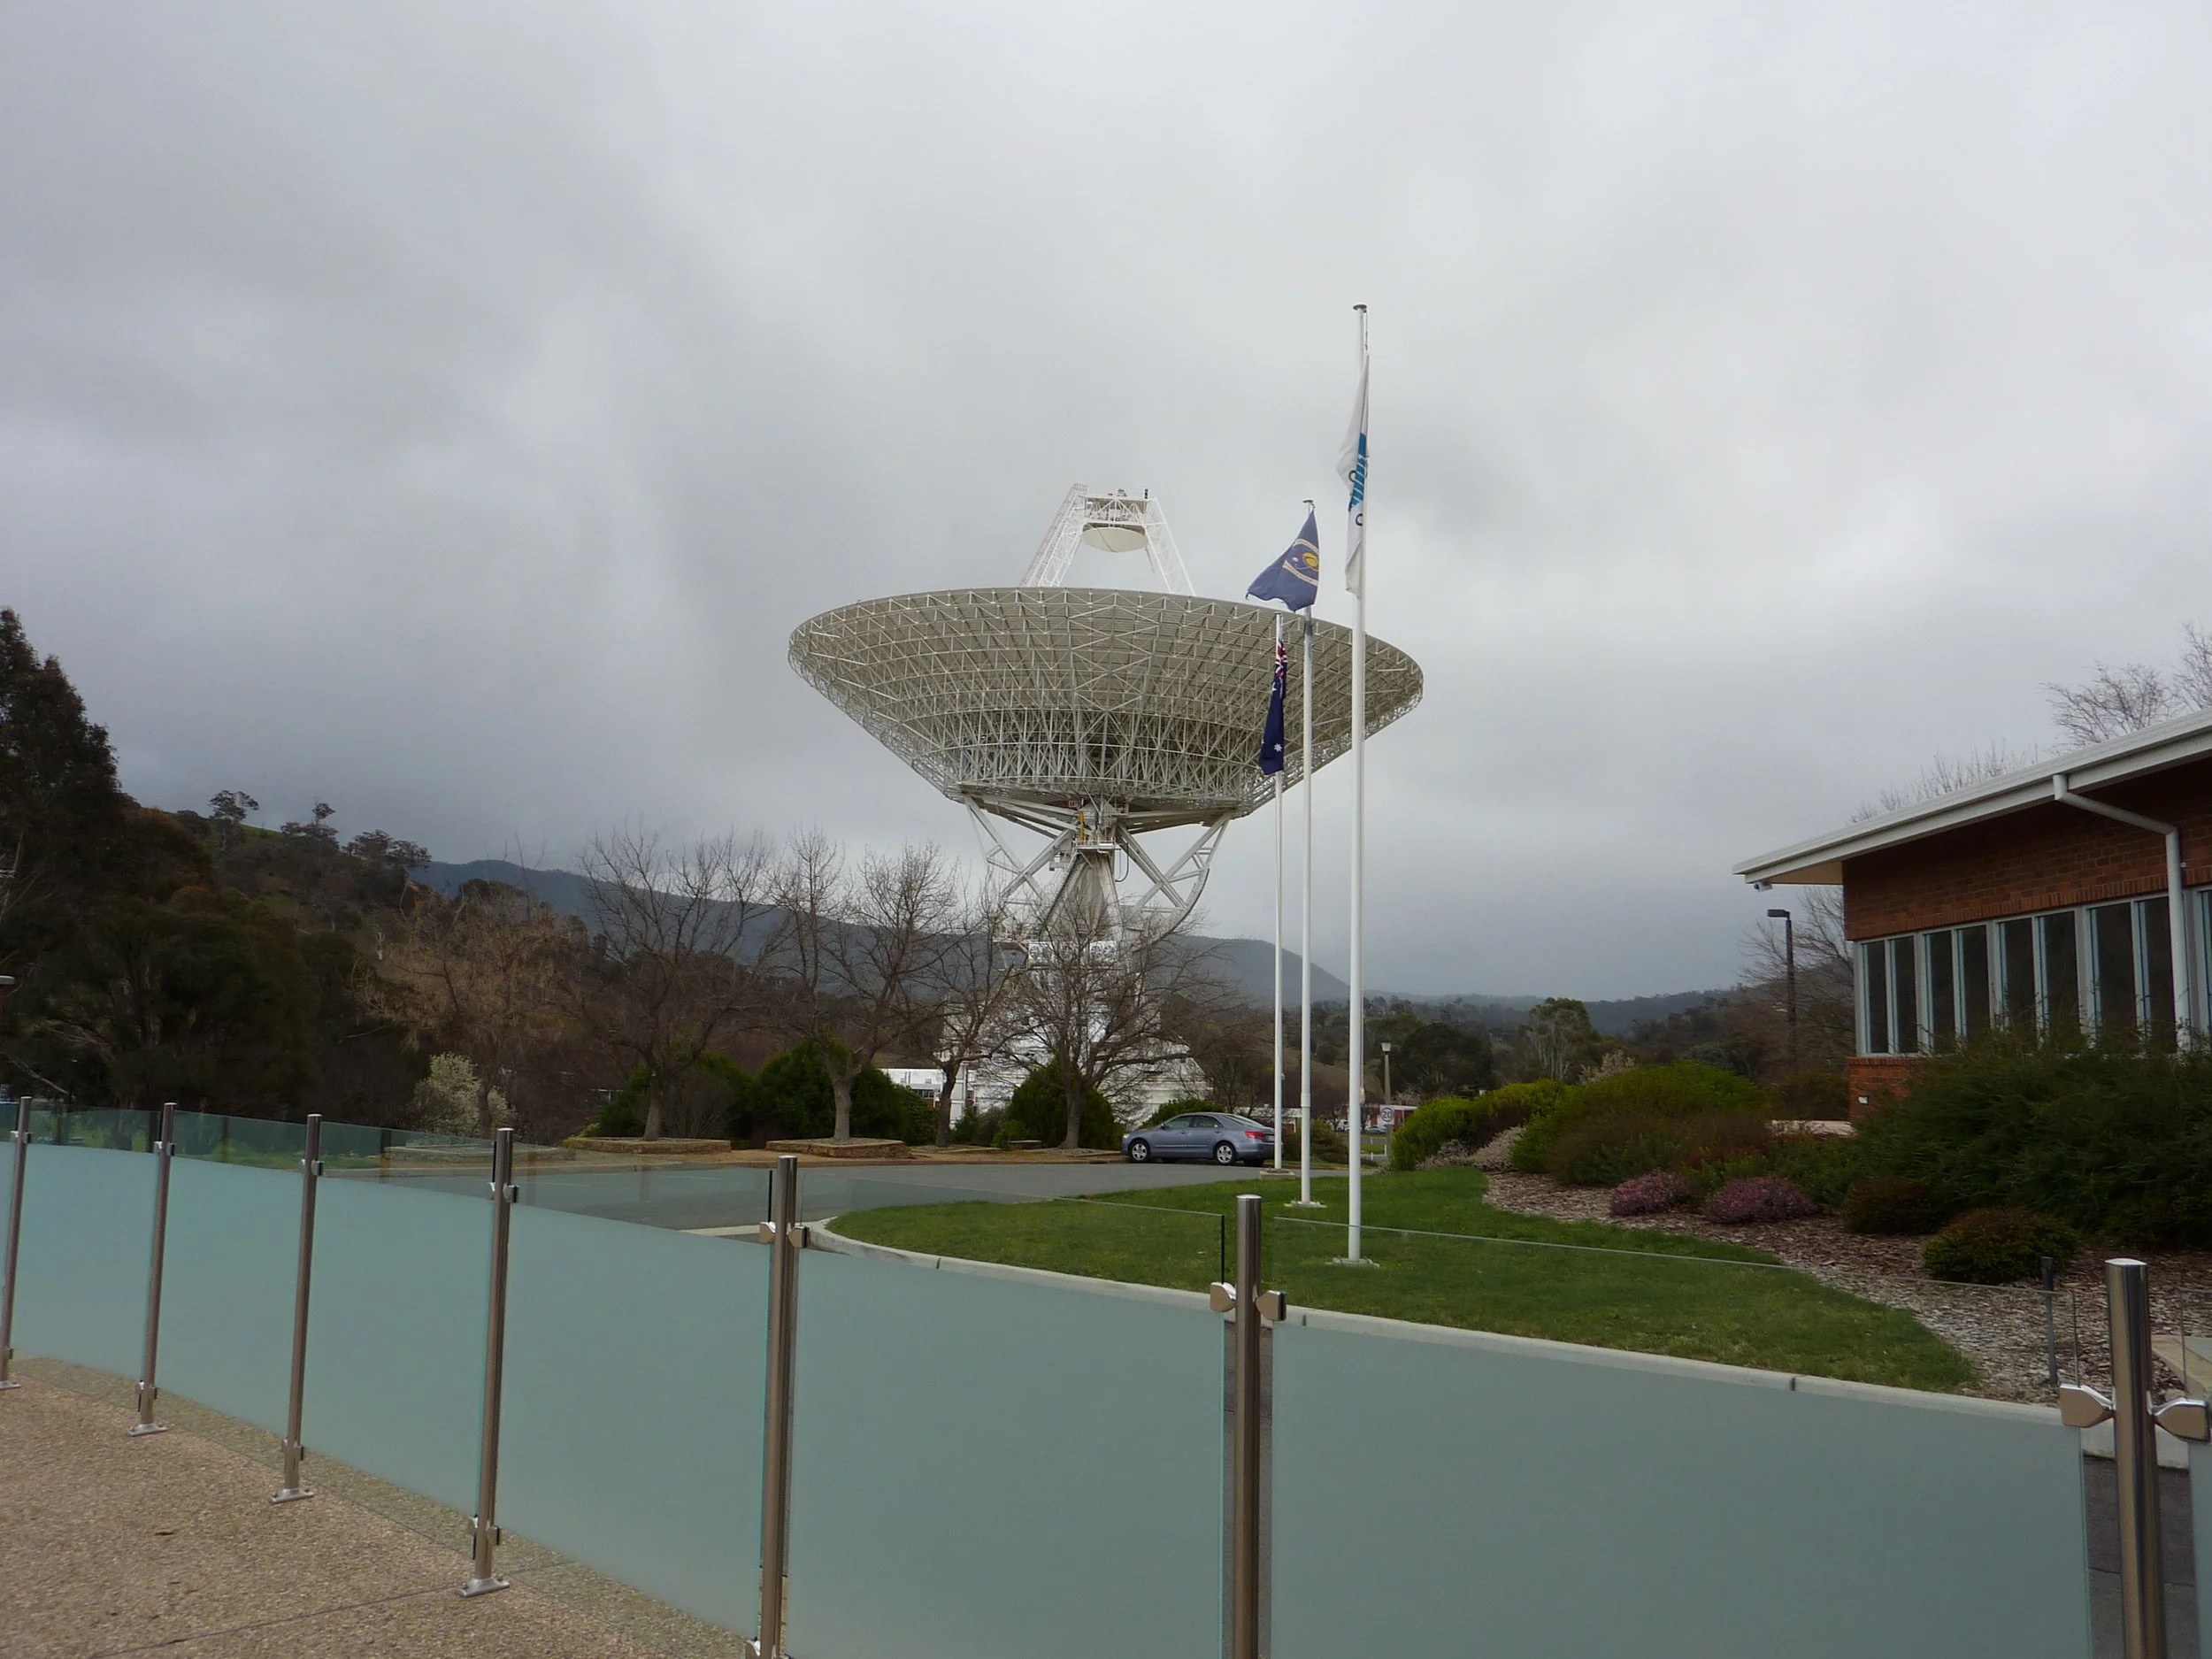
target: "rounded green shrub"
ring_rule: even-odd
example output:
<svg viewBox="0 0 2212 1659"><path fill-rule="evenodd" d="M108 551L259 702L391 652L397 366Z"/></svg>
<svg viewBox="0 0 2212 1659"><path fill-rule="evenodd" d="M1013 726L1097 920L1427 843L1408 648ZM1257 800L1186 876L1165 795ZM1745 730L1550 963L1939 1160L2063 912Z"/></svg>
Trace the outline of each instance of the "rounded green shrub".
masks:
<svg viewBox="0 0 2212 1659"><path fill-rule="evenodd" d="M1678 1120L1723 1113L1766 1121L1769 1105L1763 1092L1743 1077L1687 1061L1633 1068L1565 1089L1536 1110L1511 1150L1512 1167L1528 1172L1559 1173L1552 1167L1554 1146L1571 1130L1601 1118ZM1647 1163L1608 1179L1609 1186L1652 1166ZM1578 1155L1578 1168L1594 1168L1587 1155Z"/></svg>
<svg viewBox="0 0 2212 1659"><path fill-rule="evenodd" d="M1449 1143L1457 1142L1478 1148L1500 1133L1525 1122L1533 1107L1525 1095L1516 1095L1511 1089L1500 1089L1472 1098L1445 1096L1426 1102L1399 1125L1391 1139L1391 1168L1400 1171L1414 1170Z"/></svg>
<svg viewBox="0 0 2212 1659"><path fill-rule="evenodd" d="M1068 1110L1059 1063L1055 1060L1035 1069L1014 1092L1006 1109L1000 1136L1006 1141L1034 1140L1049 1148L1064 1143L1066 1135ZM1122 1133L1110 1102L1102 1093L1094 1087L1086 1098L1079 1127L1079 1145L1091 1149L1119 1149ZM1187 1104L1182 1110L1219 1110L1202 1101L1195 1108Z"/></svg>
<svg viewBox="0 0 2212 1659"><path fill-rule="evenodd" d="M2062 1270L2080 1248L2080 1237L2067 1223L2055 1217L2024 1209L2008 1208L1970 1211L1954 1219L1924 1247L1923 1261L1932 1278L1955 1282L2004 1285L2039 1275L2041 1258L2052 1256Z"/></svg>
<svg viewBox="0 0 2212 1659"><path fill-rule="evenodd" d="M1934 1233L1951 1219L1958 1209L1932 1186L1906 1177L1876 1175L1863 1178L1852 1183L1843 1199L1842 1212L1847 1229L1856 1233L1903 1235Z"/></svg>

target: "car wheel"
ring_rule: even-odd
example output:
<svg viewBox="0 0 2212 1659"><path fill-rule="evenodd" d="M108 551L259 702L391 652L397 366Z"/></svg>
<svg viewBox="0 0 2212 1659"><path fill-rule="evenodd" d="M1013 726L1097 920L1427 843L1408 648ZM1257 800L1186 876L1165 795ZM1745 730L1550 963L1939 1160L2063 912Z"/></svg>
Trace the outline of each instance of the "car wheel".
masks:
<svg viewBox="0 0 2212 1659"><path fill-rule="evenodd" d="M1151 1148L1147 1141L1139 1140L1132 1142L1127 1149L1126 1156L1129 1161L1140 1164L1149 1162L1152 1156Z"/></svg>
<svg viewBox="0 0 2212 1659"><path fill-rule="evenodd" d="M1214 1160L1217 1164L1225 1166L1233 1165L1240 1161L1236 1148L1229 1142L1225 1141L1217 1144L1214 1149Z"/></svg>

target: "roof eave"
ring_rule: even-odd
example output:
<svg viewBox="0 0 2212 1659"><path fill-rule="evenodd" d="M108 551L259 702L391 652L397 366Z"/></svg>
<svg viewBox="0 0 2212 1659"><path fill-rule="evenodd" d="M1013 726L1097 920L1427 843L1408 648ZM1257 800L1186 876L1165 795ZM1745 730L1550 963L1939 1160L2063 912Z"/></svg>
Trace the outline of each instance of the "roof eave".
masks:
<svg viewBox="0 0 2212 1659"><path fill-rule="evenodd" d="M2173 724L2189 728L2144 741L2142 734L2075 753L1971 789L1914 805L1831 834L1763 855L1735 865L1732 872L1755 885L1835 885L1840 882L1845 860L2020 811L2054 799L2053 780L2064 774L2071 792L2084 793L2212 756L2212 719L2200 714Z"/></svg>

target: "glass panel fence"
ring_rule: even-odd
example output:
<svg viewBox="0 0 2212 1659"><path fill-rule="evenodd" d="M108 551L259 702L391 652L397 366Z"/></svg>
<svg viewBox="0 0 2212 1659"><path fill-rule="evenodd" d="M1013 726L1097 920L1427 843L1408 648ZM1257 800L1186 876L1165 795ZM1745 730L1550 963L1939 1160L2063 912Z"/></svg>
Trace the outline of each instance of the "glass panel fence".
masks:
<svg viewBox="0 0 2212 1659"><path fill-rule="evenodd" d="M303 1440L309 1447L467 1513L474 1511L491 1216L489 1200L415 1190L398 1184L328 1179L319 1188Z"/></svg>
<svg viewBox="0 0 2212 1659"><path fill-rule="evenodd" d="M1214 1652L1220 1642L1222 1322L1193 1299L1141 1289L1105 1292L810 1251L803 1262L797 1376L790 1647L795 1652L929 1659L1052 1654L1079 1658Z"/></svg>
<svg viewBox="0 0 2212 1659"><path fill-rule="evenodd" d="M768 1251L757 1246L537 1208L513 1215L500 1515L503 1525L730 1630L751 1631L757 1609ZM476 1255L465 1277L481 1304L489 1204L477 1205Z"/></svg>
<svg viewBox="0 0 2212 1659"><path fill-rule="evenodd" d="M76 1144L33 1144L27 1164L13 1346L20 1353L48 1355L128 1378L139 1374L157 1162L150 1157L127 1157Z"/></svg>
<svg viewBox="0 0 2212 1659"><path fill-rule="evenodd" d="M2080 1659L2088 1648L2089 1605L2079 1440L2042 1409L1552 1346L1467 1332L1412 1331L1311 1313L1278 1333L1274 1348L1274 1653L1283 1659L1356 1652L1489 1651L1534 1659L1630 1652L1667 1659L1983 1653ZM1340 1271L1381 1278L1390 1265Z"/></svg>

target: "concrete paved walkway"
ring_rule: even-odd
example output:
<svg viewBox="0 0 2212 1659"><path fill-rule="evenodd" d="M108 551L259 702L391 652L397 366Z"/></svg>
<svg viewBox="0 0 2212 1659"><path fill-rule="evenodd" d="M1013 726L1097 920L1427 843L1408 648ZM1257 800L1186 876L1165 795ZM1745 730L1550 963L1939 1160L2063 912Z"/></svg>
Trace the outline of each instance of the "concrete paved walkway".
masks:
<svg viewBox="0 0 2212 1659"><path fill-rule="evenodd" d="M465 1601L455 1593L469 1565L463 1553L425 1533L451 1534L463 1518L403 1493L397 1506L415 1525L355 1502L343 1488L375 1499L369 1477L311 1458L307 1471L316 1498L280 1506L267 1501L277 1482L265 1461L192 1431L270 1442L268 1436L166 1397L161 1411L171 1432L134 1440L124 1433L134 1414L101 1397L128 1386L92 1373L31 1360L26 1386L0 1396L0 1651L13 1659L75 1659L159 1651L194 1659L370 1655L443 1659L655 1659L655 1655L736 1654L737 1640L512 1538L500 1563L516 1587ZM89 1394L36 1379L47 1371L91 1386ZM626 1635L596 1612L634 1627ZM641 1640L640 1627L672 1640Z"/></svg>

